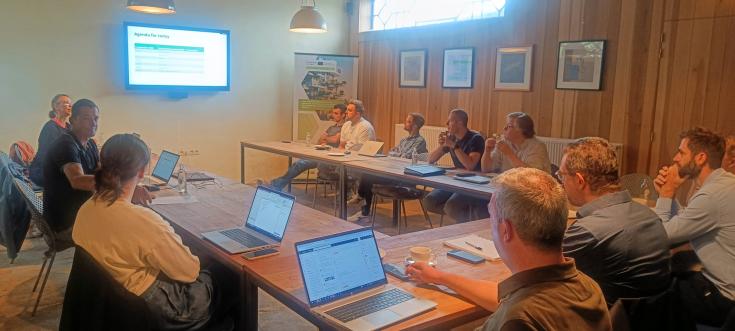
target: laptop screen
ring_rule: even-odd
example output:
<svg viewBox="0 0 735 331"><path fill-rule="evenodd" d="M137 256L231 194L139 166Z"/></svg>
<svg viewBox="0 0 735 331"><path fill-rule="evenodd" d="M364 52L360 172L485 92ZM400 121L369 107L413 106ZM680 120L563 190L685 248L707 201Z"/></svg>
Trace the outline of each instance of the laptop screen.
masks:
<svg viewBox="0 0 735 331"><path fill-rule="evenodd" d="M246 227L250 228L260 233L280 242L283 237L295 200L293 196L261 186L259 186L254 196L251 207L246 220Z"/></svg>
<svg viewBox="0 0 735 331"><path fill-rule="evenodd" d="M318 306L388 283L381 262L373 230L368 228L355 230L329 236L296 243L296 250L308 299L311 306Z"/></svg>
<svg viewBox="0 0 735 331"><path fill-rule="evenodd" d="M169 152L164 150L159 157L158 161L152 173L152 176L166 182L168 182L173 173L176 165L179 159L179 155Z"/></svg>

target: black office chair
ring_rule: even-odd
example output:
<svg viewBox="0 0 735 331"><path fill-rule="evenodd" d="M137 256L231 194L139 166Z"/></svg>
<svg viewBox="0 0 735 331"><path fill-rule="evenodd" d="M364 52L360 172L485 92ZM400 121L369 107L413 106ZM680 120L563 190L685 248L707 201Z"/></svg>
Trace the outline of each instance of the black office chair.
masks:
<svg viewBox="0 0 735 331"><path fill-rule="evenodd" d="M413 187L409 187L397 185L388 185L377 184L373 185L372 192L374 196L370 207L371 221L371 227L374 227L378 198L383 198L398 202L395 206L399 209L397 213L399 219L397 220L398 234L401 234L401 223L400 216L402 210L404 224L407 228L407 216L406 212L405 201L410 200L418 200L425 219L430 226L430 229L434 227L422 201L424 194L424 192Z"/></svg>
<svg viewBox="0 0 735 331"><path fill-rule="evenodd" d="M696 327L694 322L690 315L685 312L677 289L676 278L669 287L663 292L652 296L637 298L621 298L616 301L610 309L610 314L614 331L664 330L677 331L696 331Z"/></svg>

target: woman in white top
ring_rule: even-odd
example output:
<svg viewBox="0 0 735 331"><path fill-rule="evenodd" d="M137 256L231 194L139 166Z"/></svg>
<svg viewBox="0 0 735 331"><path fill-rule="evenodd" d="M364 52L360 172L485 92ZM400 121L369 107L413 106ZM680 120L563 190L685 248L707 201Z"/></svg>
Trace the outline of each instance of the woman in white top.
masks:
<svg viewBox="0 0 735 331"><path fill-rule="evenodd" d="M205 326L213 315L216 299L211 273L206 270L200 270L200 262L182 242L171 226L152 210L130 203L137 183L143 178L145 169L150 159L149 149L142 140L131 134L120 134L112 137L104 144L100 154L101 169L95 173L96 194L79 209L73 231L73 241L88 252L116 280L132 293L143 298L155 319L156 329L164 330L197 329Z"/></svg>

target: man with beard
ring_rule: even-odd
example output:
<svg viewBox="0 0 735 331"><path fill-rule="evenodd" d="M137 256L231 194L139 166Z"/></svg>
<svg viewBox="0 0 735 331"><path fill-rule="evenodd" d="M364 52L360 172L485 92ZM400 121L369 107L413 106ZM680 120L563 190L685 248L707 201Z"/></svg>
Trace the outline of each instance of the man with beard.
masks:
<svg viewBox="0 0 735 331"><path fill-rule="evenodd" d="M719 135L704 128L696 128L682 133L680 145L671 165L663 167L654 181L659 197L656 206L656 212L663 222L664 227L672 244L677 244L688 241L702 264L702 271L690 271L680 275L676 275L679 279L678 285L683 303L698 323L720 327L731 309L735 308L735 176L721 168L726 141ZM688 201L688 205L684 210L672 199L684 179L692 179L699 188Z"/></svg>

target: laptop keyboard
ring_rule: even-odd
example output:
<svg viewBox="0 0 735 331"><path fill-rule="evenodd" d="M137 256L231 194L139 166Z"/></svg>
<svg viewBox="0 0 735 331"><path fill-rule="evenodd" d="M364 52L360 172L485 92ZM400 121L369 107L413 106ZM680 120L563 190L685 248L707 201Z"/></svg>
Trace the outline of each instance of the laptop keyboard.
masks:
<svg viewBox="0 0 735 331"><path fill-rule="evenodd" d="M222 234L235 241L249 248L267 245L268 244L264 241L240 229L231 229L227 230L221 231Z"/></svg>
<svg viewBox="0 0 735 331"><path fill-rule="evenodd" d="M377 294L328 311L325 313L344 323L348 322L389 307L396 305L414 298L412 295L404 291L395 288L388 291Z"/></svg>

